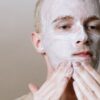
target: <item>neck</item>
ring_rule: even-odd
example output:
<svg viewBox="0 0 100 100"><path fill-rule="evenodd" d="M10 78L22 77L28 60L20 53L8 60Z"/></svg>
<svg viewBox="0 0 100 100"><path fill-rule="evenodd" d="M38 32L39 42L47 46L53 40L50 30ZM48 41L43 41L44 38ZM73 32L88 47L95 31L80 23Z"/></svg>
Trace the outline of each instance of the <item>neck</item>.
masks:
<svg viewBox="0 0 100 100"><path fill-rule="evenodd" d="M73 79L71 78L65 89L65 90L60 99L61 100L77 100L73 87Z"/></svg>

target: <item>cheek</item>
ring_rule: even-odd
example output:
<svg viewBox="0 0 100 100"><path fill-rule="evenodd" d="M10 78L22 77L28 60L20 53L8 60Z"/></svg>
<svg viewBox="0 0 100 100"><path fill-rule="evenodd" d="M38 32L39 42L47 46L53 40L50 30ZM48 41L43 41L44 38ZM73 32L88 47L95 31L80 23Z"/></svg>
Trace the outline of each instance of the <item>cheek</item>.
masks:
<svg viewBox="0 0 100 100"><path fill-rule="evenodd" d="M91 48L95 50L97 50L99 48L100 42L100 36L95 34L89 37L91 38L91 39L93 43L92 42Z"/></svg>
<svg viewBox="0 0 100 100"><path fill-rule="evenodd" d="M53 40L50 46L49 44L48 51L48 52L52 52L55 56L56 54L56 57L62 58L63 57L69 56L71 52L72 48L72 47L69 41L58 40L54 40L54 42Z"/></svg>
<svg viewBox="0 0 100 100"><path fill-rule="evenodd" d="M93 53L94 56L93 57L94 60L98 60L98 59L100 55L100 36L96 34L92 34L90 37L92 41L92 43L90 47L92 48L90 48ZM99 55L98 56L98 54L99 54Z"/></svg>
<svg viewBox="0 0 100 100"><path fill-rule="evenodd" d="M66 39L67 40L59 39L50 39L50 38L44 41L44 48L49 58L53 65L55 65L55 66L59 64L62 60L67 60L65 59L70 58L73 48L71 42L72 41L70 41Z"/></svg>

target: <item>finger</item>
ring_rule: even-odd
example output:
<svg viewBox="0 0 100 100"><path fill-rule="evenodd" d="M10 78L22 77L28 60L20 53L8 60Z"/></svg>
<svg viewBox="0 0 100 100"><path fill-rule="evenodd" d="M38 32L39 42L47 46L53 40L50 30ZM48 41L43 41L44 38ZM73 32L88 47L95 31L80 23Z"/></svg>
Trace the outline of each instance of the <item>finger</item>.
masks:
<svg viewBox="0 0 100 100"><path fill-rule="evenodd" d="M46 100L52 100L52 98L54 98L56 91L55 89L53 90L48 94L44 97L46 97Z"/></svg>
<svg viewBox="0 0 100 100"><path fill-rule="evenodd" d="M97 97L95 95L87 85L86 83L85 85L85 83L82 79L77 72L74 72L73 77L74 79L77 83L83 94L90 100L97 100Z"/></svg>
<svg viewBox="0 0 100 100"><path fill-rule="evenodd" d="M68 63L64 63L62 67L62 65L59 66L59 71L58 69L54 78L55 79L59 82L60 81L64 78L68 78L67 79L69 78L70 79L73 72L73 70L71 66L71 63L69 61ZM67 81L67 80L66 79L66 81Z"/></svg>
<svg viewBox="0 0 100 100"><path fill-rule="evenodd" d="M47 99L48 100L48 98L54 97L52 98L54 99L55 98L55 100L58 100L56 98L59 98L63 92L67 83L66 82L66 78L61 81L62 82L56 83L58 82L50 83L52 84L48 87L47 88L46 90L41 93L43 97L44 95ZM59 85L58 86L58 84L59 84Z"/></svg>
<svg viewBox="0 0 100 100"><path fill-rule="evenodd" d="M99 73L97 73L95 69L88 63L87 62L83 62L82 64L84 67L93 77L99 84L100 86L100 77Z"/></svg>
<svg viewBox="0 0 100 100"><path fill-rule="evenodd" d="M75 70L79 75L82 79L87 85L91 90L91 91L95 91L94 92L97 96L98 97L100 98L100 87L90 74L85 70L81 64L76 63L75 65L74 63L74 68Z"/></svg>
<svg viewBox="0 0 100 100"><path fill-rule="evenodd" d="M67 67L65 76L62 78L61 82L58 82L57 87L57 91L56 94L57 92L56 96L57 94L56 99L57 100L60 98L64 91L68 83L72 76L73 70L72 66L71 68L70 66L71 66L69 62L69 69L67 65ZM59 83L60 83L60 84L59 85Z"/></svg>
<svg viewBox="0 0 100 100"><path fill-rule="evenodd" d="M30 83L28 86L30 91L34 94L38 89L39 88L35 85Z"/></svg>
<svg viewBox="0 0 100 100"><path fill-rule="evenodd" d="M59 91L59 89L58 88L61 87L61 89L63 89L64 90L64 86L62 85L67 84L69 79L71 78L71 74L72 74L72 68L69 68L70 67L70 65L67 65L67 72L66 69L65 69L66 67L62 64L63 66L59 67L59 69L57 70L56 74L53 76L53 78L49 81L49 83L45 85L49 85L45 87L46 86L42 87L42 89L40 91L43 95L46 95L49 94L53 90L55 89ZM61 93L61 90L60 90ZM69 69L68 68L69 68ZM69 77L70 77L70 78ZM45 90L45 91L44 91Z"/></svg>
<svg viewBox="0 0 100 100"><path fill-rule="evenodd" d="M73 84L73 88L74 86L75 93L78 99L79 100L88 100L86 98L81 91L77 83L74 81Z"/></svg>
<svg viewBox="0 0 100 100"><path fill-rule="evenodd" d="M44 84L40 90L39 89L38 94L41 94L43 98L44 95L46 98L50 98L51 97L48 97L52 95L54 99L55 98L55 100L58 100L56 98L59 98L65 89L65 87L71 77L73 69L72 68L70 62L69 64L63 63L61 64L60 64L59 68L57 70L49 80L45 83ZM54 93L55 90L56 92L56 94L52 94Z"/></svg>
<svg viewBox="0 0 100 100"><path fill-rule="evenodd" d="M65 62L60 63L57 69L58 70L55 70L52 76L41 86L41 90L39 91L43 90L53 83L57 80L59 80L62 76L62 74L63 76L66 71L66 69L65 69L67 65L67 62L63 61ZM69 66L70 66L70 65L69 64Z"/></svg>
<svg viewBox="0 0 100 100"><path fill-rule="evenodd" d="M71 78L65 78L60 82L61 83L57 85L56 94L55 96L56 100L59 100L63 93L64 93L65 89L67 86L70 79Z"/></svg>
<svg viewBox="0 0 100 100"><path fill-rule="evenodd" d="M47 99L48 100L48 98L51 99L49 98L53 98L53 100L58 100L62 94L65 86L66 84L66 79L64 79L63 82L60 82L60 87L56 87L58 86L56 84L55 87L52 88L51 91L48 92L46 97ZM58 91L59 91L59 92L58 93Z"/></svg>
<svg viewBox="0 0 100 100"><path fill-rule="evenodd" d="M47 94L49 97L49 93L51 96L51 92L55 90L56 90L56 85L55 82L52 83L45 88L38 92L41 92L42 96L46 96L47 98Z"/></svg>
<svg viewBox="0 0 100 100"><path fill-rule="evenodd" d="M42 88L38 91L43 92L41 91L47 88L47 87L54 83L55 83L56 77L60 77L57 75L60 75L61 71L64 70L65 66L65 62L62 62L58 68L58 69L54 71L53 75L45 82L44 83L41 87Z"/></svg>

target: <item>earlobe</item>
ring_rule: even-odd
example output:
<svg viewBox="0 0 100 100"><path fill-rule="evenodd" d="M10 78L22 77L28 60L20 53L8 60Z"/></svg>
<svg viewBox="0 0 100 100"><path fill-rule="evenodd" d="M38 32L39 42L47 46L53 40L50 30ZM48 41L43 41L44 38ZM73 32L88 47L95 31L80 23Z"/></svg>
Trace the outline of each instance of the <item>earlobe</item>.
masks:
<svg viewBox="0 0 100 100"><path fill-rule="evenodd" d="M46 53L44 51L43 45L41 41L41 38L40 33L33 32L32 35L32 41L34 46L38 53L42 54Z"/></svg>
<svg viewBox="0 0 100 100"><path fill-rule="evenodd" d="M39 53L44 55L45 53L44 48L42 47L38 49L38 51Z"/></svg>

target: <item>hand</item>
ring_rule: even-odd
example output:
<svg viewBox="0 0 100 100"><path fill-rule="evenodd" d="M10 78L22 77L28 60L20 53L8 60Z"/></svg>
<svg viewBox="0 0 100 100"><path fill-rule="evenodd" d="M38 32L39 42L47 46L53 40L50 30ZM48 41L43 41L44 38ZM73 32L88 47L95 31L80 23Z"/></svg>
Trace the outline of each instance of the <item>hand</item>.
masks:
<svg viewBox="0 0 100 100"><path fill-rule="evenodd" d="M52 75L40 88L41 89L37 89L34 85L29 85L29 87L34 96L34 100L59 100L63 93L66 87L66 86L72 75L73 70L71 66L71 63L68 63L64 62L62 63L57 67L59 68L55 70Z"/></svg>
<svg viewBox="0 0 100 100"><path fill-rule="evenodd" d="M100 76L93 68L90 64L86 63L81 63L83 64L79 63L74 63L73 65L74 69L74 73L73 76L74 82L73 84L76 95L78 99L79 100L100 100Z"/></svg>

